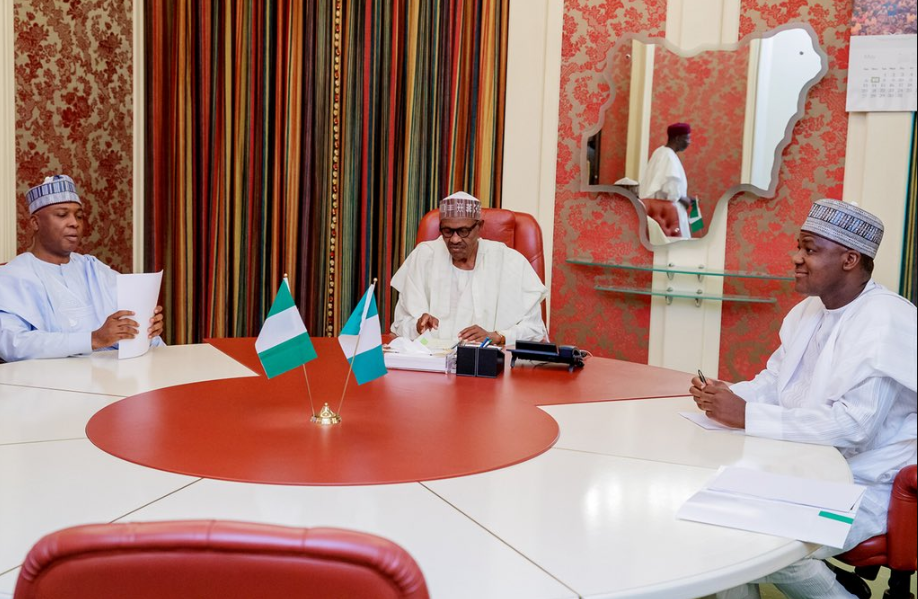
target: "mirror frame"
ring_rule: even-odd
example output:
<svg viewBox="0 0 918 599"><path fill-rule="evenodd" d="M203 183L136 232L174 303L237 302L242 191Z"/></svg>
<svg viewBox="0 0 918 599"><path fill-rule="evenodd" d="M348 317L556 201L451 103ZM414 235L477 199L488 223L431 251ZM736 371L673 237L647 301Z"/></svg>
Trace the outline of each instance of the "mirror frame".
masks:
<svg viewBox="0 0 918 599"><path fill-rule="evenodd" d="M767 39L789 29L802 29L809 35L815 51L820 60L821 68L811 79L804 83L798 97L797 111L789 118L783 136L776 145L769 186L766 190L749 183L739 183L726 189L717 200L710 222L716 220L718 213L724 209L728 200L739 193L748 192L763 198L772 198L776 193L779 172L783 162L783 152L792 141L794 128L804 115L809 91L828 73L828 56L821 46L815 30L807 22L796 23L790 22L765 32L753 32L735 43L703 45L685 52L664 38L651 37L640 33L626 33L619 38L607 54L602 76L609 86L608 98L600 108L597 123L585 129L581 137L580 158L580 191L605 193L621 195L629 200L638 214L640 241L649 250L680 242L698 240L703 238L674 238L666 244L654 246L649 240L646 210L638 197L628 189L614 184L589 184L588 140L602 130L606 113L611 106L616 94L615 84L612 78L612 59L616 53L636 40L645 44L657 45L685 59L709 51L735 51L757 39Z"/></svg>

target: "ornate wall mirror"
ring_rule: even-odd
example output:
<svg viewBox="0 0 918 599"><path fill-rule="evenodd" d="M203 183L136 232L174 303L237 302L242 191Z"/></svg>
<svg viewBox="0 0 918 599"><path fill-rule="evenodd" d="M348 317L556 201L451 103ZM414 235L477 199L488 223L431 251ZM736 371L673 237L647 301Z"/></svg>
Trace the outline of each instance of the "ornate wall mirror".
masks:
<svg viewBox="0 0 918 599"><path fill-rule="evenodd" d="M651 152L667 143L667 126L680 121L691 124L691 145L677 153L686 174L689 196L696 196L704 222L709 223L717 205L743 190L764 197L774 197L783 150L790 143L794 125L803 116L807 92L827 73L828 60L809 24L788 24L768 32L750 35L736 44L703 48L684 54L666 40L634 34L624 36L612 47L603 69L610 88L609 98L600 110L599 122L583 134L581 150L582 191L614 192L629 199L639 214L641 241L649 248L684 239L665 227L659 208L674 214L674 207L666 200L641 202L651 196L639 187ZM701 237L707 230L703 229L692 236Z"/></svg>

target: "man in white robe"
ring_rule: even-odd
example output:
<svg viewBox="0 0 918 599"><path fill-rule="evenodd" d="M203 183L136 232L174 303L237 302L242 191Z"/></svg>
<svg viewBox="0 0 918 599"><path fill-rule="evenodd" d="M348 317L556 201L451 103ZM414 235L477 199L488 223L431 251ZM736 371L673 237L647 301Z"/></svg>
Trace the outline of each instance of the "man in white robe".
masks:
<svg viewBox="0 0 918 599"><path fill-rule="evenodd" d="M413 339L428 331L435 338L481 343L486 339L497 345L513 345L519 340L540 341L548 337L539 307L547 290L524 255L501 243L479 238L483 224L480 201L462 191L443 199L439 206L441 239L419 243L392 278L392 287L400 292L391 331L396 335Z"/></svg>
<svg viewBox="0 0 918 599"><path fill-rule="evenodd" d="M756 582L771 582L789 597L840 598L870 596L865 584L853 574L833 571L820 559L846 551L868 538L885 532L892 481L902 467L916 463L916 351L916 324L918 317L915 305L871 280L874 258L883 234L883 225L875 216L853 205L835 200L820 200L814 204L798 236L798 250L794 257L796 290L810 296L791 310L780 329L781 345L770 358L765 369L752 380L729 386L722 382L694 378L690 391L698 405L709 417L728 425L745 429L747 435L835 446L848 461L855 483L868 487L843 548L823 548L811 556ZM719 597L735 598L758 597L757 585L749 584L721 593Z"/></svg>
<svg viewBox="0 0 918 599"><path fill-rule="evenodd" d="M696 199L688 196L688 184L686 175L678 153L688 148L691 142L691 126L686 123L673 123L667 129L667 144L656 149L653 153L644 171L639 183L639 196L642 200L648 198L666 200L674 203L679 219L679 228L677 236L683 238L692 238L688 214L688 210Z"/></svg>
<svg viewBox="0 0 918 599"><path fill-rule="evenodd" d="M33 239L30 251L21 254L0 268L0 360L9 362L26 359L70 357L116 346L118 340L136 337L140 325L130 318L132 311L117 311L116 272L93 257L76 253L83 231L83 207L71 177L56 174L27 193ZM158 306L147 330L154 345L161 345L160 334L163 328L162 308Z"/></svg>

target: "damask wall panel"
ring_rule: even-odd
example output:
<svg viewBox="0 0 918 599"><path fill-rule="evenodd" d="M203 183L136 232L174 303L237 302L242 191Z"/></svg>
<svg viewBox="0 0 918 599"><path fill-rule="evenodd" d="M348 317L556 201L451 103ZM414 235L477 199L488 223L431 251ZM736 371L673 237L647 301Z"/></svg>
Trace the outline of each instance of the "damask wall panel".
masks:
<svg viewBox="0 0 918 599"><path fill-rule="evenodd" d="M799 227L805 219L812 201L826 197L841 199L844 176L847 124L845 102L851 4L844 0L823 0L807 2L778 2L762 0L743 0L739 36L766 31L788 22L808 22L816 32L821 46L828 55L828 73L808 93L804 116L795 126L791 143L785 150L775 197L768 200L742 193L731 201L727 224L726 269L756 271L790 275L793 270L791 260ZM722 314L720 377L726 380L742 380L755 374L763 368L768 357L779 345L778 332L783 316L803 298L793 290L793 283L784 283L764 291L777 297L777 304L760 308L725 303ZM753 284L736 279L726 279L724 293L751 294ZM756 295L764 292L760 283L755 289Z"/></svg>
<svg viewBox="0 0 918 599"><path fill-rule="evenodd" d="M582 133L597 122L599 108L608 97L608 87L601 75L603 61L617 38L628 31L663 38L666 13L666 0L619 2L568 0L565 5L562 53L553 268L551 336L559 342L581 346L598 355L647 362L650 306L649 299L595 291L596 284L650 288L649 274L627 274L567 264L567 258L588 258L598 262L652 264L652 254L639 243L637 217L629 201L610 194L580 192L580 146ZM809 92L804 117L796 124L792 143L785 151L775 198L765 199L743 194L730 201L725 269L789 274L796 235L812 201L821 197L841 198L847 125L845 90L850 6L843 0L780 2L773 0L743 0L739 38L790 22L809 22L820 36L820 43L829 56L829 74ZM727 279L724 293L774 296L779 300L773 305L724 304L722 320L720 376L726 380L746 379L759 371L778 343L777 333L782 317L802 298L793 291L793 284ZM745 96L745 87L733 86L737 102ZM714 198L704 198L712 209Z"/></svg>
<svg viewBox="0 0 918 599"><path fill-rule="evenodd" d="M88 216L87 229L80 252L92 254L119 271L130 272L132 264L132 3L128 0L14 0L14 38L16 98L16 127L17 251L25 251L31 243L25 197L27 190L51 174L68 173L74 180Z"/></svg>

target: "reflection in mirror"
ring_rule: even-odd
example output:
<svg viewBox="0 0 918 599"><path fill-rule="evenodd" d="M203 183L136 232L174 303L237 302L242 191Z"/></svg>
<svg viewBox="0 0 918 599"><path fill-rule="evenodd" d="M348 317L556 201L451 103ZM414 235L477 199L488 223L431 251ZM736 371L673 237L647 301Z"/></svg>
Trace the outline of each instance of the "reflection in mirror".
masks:
<svg viewBox="0 0 918 599"><path fill-rule="evenodd" d="M623 36L609 52L604 70L611 92L600 112L600 122L584 133L581 158L582 190L616 192L630 199L641 216L641 240L649 247L706 233L700 221L692 224L693 233L685 232L687 214L692 212L691 198L698 198L697 207L703 222L709 222L717 204L744 190L765 197L774 197L783 149L790 143L794 125L802 117L808 90L827 72L827 60L811 27L805 24L789 24L763 34L754 34L735 44L683 54L665 40L635 34ZM668 145L673 151L667 158L674 172L646 168L653 151ZM691 125L690 144L681 143L667 135L667 128L677 122ZM679 179L679 166L685 172L681 187L684 208L678 207L677 185L661 186L658 181Z"/></svg>

